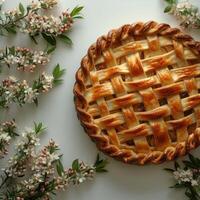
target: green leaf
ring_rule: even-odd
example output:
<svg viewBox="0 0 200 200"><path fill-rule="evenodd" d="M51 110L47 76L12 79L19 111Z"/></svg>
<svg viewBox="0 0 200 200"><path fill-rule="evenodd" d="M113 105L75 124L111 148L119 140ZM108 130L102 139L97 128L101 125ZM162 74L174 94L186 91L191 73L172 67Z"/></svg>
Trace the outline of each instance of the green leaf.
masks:
<svg viewBox="0 0 200 200"><path fill-rule="evenodd" d="M83 16L79 15L74 17L72 18L74 19L83 19Z"/></svg>
<svg viewBox="0 0 200 200"><path fill-rule="evenodd" d="M9 51L9 49L10 48L6 47L5 52L6 55L8 55Z"/></svg>
<svg viewBox="0 0 200 200"><path fill-rule="evenodd" d="M188 156L191 162L195 164L196 163L196 159L195 158L192 154L188 154Z"/></svg>
<svg viewBox="0 0 200 200"><path fill-rule="evenodd" d="M167 3L172 4L176 4L177 2L177 0L165 0Z"/></svg>
<svg viewBox="0 0 200 200"><path fill-rule="evenodd" d="M64 168L62 163L60 159L57 161L57 163L56 167L58 175L61 176L62 176L64 172Z"/></svg>
<svg viewBox="0 0 200 200"><path fill-rule="evenodd" d="M98 153L95 164L94 165L95 171L99 173L103 172L107 172L107 168L106 170L105 168L108 163L109 162L105 159L100 159L100 157Z"/></svg>
<svg viewBox="0 0 200 200"><path fill-rule="evenodd" d="M36 106L38 106L38 99L36 98L33 100Z"/></svg>
<svg viewBox="0 0 200 200"><path fill-rule="evenodd" d="M176 171L179 167L180 169L180 166L176 160L174 163L174 167Z"/></svg>
<svg viewBox="0 0 200 200"><path fill-rule="evenodd" d="M186 196L190 198L192 198L192 194L187 190L186 189L185 194Z"/></svg>
<svg viewBox="0 0 200 200"><path fill-rule="evenodd" d="M29 35L29 36L34 43L37 44L38 44L38 43L35 37L31 35Z"/></svg>
<svg viewBox="0 0 200 200"><path fill-rule="evenodd" d="M195 165L196 165L197 168L200 167L200 159L195 157L191 154L188 154L189 160Z"/></svg>
<svg viewBox="0 0 200 200"><path fill-rule="evenodd" d="M7 32L15 34L17 33L16 30L15 26L9 26L5 28Z"/></svg>
<svg viewBox="0 0 200 200"><path fill-rule="evenodd" d="M65 69L61 69L59 64L58 63L54 69L52 74L53 74L54 79L53 83L55 84L59 84L63 82L62 81L64 80L60 79L63 75L65 73Z"/></svg>
<svg viewBox="0 0 200 200"><path fill-rule="evenodd" d="M42 33L43 38L50 44L53 46L56 46L56 39L53 35L45 34L47 33Z"/></svg>
<svg viewBox="0 0 200 200"><path fill-rule="evenodd" d="M62 34L58 36L59 38L60 39L68 45L71 45L72 44L72 40L67 36L63 34Z"/></svg>
<svg viewBox="0 0 200 200"><path fill-rule="evenodd" d="M56 46L52 46L48 47L46 52L48 53L46 54L51 54L56 48Z"/></svg>
<svg viewBox="0 0 200 200"><path fill-rule="evenodd" d="M3 6L1 2L0 7L0 12L2 10L2 6Z"/></svg>
<svg viewBox="0 0 200 200"><path fill-rule="evenodd" d="M74 19L78 17L81 18L82 18L80 14L82 13L80 13L84 7L82 6L76 6L76 8L75 6L73 10L72 10L70 14L73 19L74 17Z"/></svg>
<svg viewBox="0 0 200 200"><path fill-rule="evenodd" d="M23 6L21 2L19 5L19 10L21 14L21 16L23 16L25 12L24 6Z"/></svg>
<svg viewBox="0 0 200 200"><path fill-rule="evenodd" d="M78 172L80 171L80 167L79 160L77 159L73 161L72 165L72 169Z"/></svg>
<svg viewBox="0 0 200 200"><path fill-rule="evenodd" d="M171 188L184 188L186 186L184 184L180 183L181 184L178 183L176 184L175 185L170 187Z"/></svg>
<svg viewBox="0 0 200 200"><path fill-rule="evenodd" d="M196 168L196 165L189 161L185 160L181 161L184 163L186 167L191 168Z"/></svg>
<svg viewBox="0 0 200 200"><path fill-rule="evenodd" d="M46 3L41 3L41 8L45 9L49 8L48 7Z"/></svg>
<svg viewBox="0 0 200 200"><path fill-rule="evenodd" d="M176 170L169 168L164 168L164 170L170 172L174 172Z"/></svg>
<svg viewBox="0 0 200 200"><path fill-rule="evenodd" d="M34 122L34 129L36 134L39 134L43 132L46 128L42 126L44 125L40 122L39 124L38 122L38 124Z"/></svg>
<svg viewBox="0 0 200 200"><path fill-rule="evenodd" d="M14 46L9 48L9 52L13 55L15 55L15 47Z"/></svg>
<svg viewBox="0 0 200 200"><path fill-rule="evenodd" d="M192 200L199 200L200 198L200 196L196 190L195 187L194 187L190 185L188 185L185 192L185 195L191 199Z"/></svg>
<svg viewBox="0 0 200 200"><path fill-rule="evenodd" d="M168 5L166 8L165 6L164 13L167 13L171 11L172 7L172 5Z"/></svg>

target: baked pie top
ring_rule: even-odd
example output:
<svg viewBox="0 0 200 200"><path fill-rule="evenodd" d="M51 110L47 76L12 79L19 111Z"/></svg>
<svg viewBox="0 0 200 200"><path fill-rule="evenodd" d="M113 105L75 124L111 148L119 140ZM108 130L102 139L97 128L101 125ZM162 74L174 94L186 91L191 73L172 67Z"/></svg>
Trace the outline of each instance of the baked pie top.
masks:
<svg viewBox="0 0 200 200"><path fill-rule="evenodd" d="M76 82L74 87L75 103L79 119L85 130L92 139L97 145L100 150L113 157L128 163L135 163L139 164L152 163L159 163L165 160L172 160L178 156L184 155L190 150L200 145L200 96L199 92L200 88L200 44L191 37L183 33L178 28L172 28L167 24L161 24L151 21L146 23L138 23L131 25L125 25L118 29L110 31L107 35L99 38L96 43L90 47L87 54L82 60L81 66L78 70L76 76Z"/></svg>

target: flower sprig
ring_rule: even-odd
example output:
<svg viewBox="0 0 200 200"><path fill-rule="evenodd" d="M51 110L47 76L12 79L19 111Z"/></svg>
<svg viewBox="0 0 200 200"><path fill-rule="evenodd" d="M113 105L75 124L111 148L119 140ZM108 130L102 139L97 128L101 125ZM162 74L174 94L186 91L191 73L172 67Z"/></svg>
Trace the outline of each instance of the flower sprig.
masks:
<svg viewBox="0 0 200 200"><path fill-rule="evenodd" d="M31 130L27 131L23 136L23 140L18 144L16 148L16 152L12 158L10 159L9 164L4 170L4 175L2 178L2 182L0 186L0 195L2 199L25 199L29 200L50 199L59 190L63 190L67 189L71 185L76 185L81 183L89 179L94 178L95 174L99 172L106 172L107 161L100 159L99 154L94 165L89 165L77 159L73 161L71 168L65 170L62 163L58 145L52 140L38 152L35 147L39 144L39 136L45 129L42 123L36 124L35 122L35 127Z"/></svg>
<svg viewBox="0 0 200 200"><path fill-rule="evenodd" d="M15 178L16 177L20 177L24 176L30 160L34 158L35 156L35 147L39 145L39 137L46 129L43 125L42 123L34 123L34 128L29 130L27 130L24 132L22 134L23 139L18 143L15 152L16 150L16 152L13 157L10 158L9 163L9 167L5 168L4 170L5 174L9 177Z"/></svg>
<svg viewBox="0 0 200 200"><path fill-rule="evenodd" d="M1 13L0 18L0 34L5 36L5 32L15 33L18 31L29 34L29 35L34 42L37 43L36 36L42 36L50 45L56 46L57 38L63 41L67 44L71 44L72 42L70 38L66 34L71 28L73 24L76 19L82 18L81 14L82 6L77 6L70 12L67 11L62 13L58 18L52 15L48 16L43 13L42 10L47 10L53 8L57 4L57 0L39 0L36 2L33 1L29 6L25 7L20 3L17 9Z"/></svg>
<svg viewBox="0 0 200 200"><path fill-rule="evenodd" d="M18 71L19 70L33 72L36 67L40 66L44 66L48 64L50 60L49 52L45 51L35 51L31 49L18 47L12 46L14 47L7 47L4 49L0 50L0 66L6 65L10 68L12 66L16 66Z"/></svg>
<svg viewBox="0 0 200 200"><path fill-rule="evenodd" d="M181 20L181 21L180 25L185 28L192 28L199 29L200 27L200 14L198 8L190 3L189 2L188 0L181 1L175 0L165 0L168 4L164 11L165 13L169 13L174 15L175 16L179 19Z"/></svg>
<svg viewBox="0 0 200 200"><path fill-rule="evenodd" d="M29 85L26 80L20 81L18 80L14 77L10 77L2 81L2 83L0 86L0 108L8 108L10 103L15 103L21 106L22 106L27 103L33 103L38 104L38 97L41 93L46 92L47 92L51 89L56 85L62 82L61 76L62 77L63 75L65 70L61 69L59 65L59 63L54 69L52 73L52 75L48 75L44 72L40 75L38 79L33 82L32 86Z"/></svg>
<svg viewBox="0 0 200 200"><path fill-rule="evenodd" d="M19 135L16 132L16 124L14 120L10 121L7 121L0 124L0 158L2 158L7 154L8 150L7 148L10 143L11 139Z"/></svg>
<svg viewBox="0 0 200 200"><path fill-rule="evenodd" d="M174 169L169 168L165 168L165 170L171 172L176 182L171 188L184 188L185 190L185 195L191 200L200 200L200 159L190 154L189 155L189 160L184 160L182 161L182 165L175 161L174 165Z"/></svg>

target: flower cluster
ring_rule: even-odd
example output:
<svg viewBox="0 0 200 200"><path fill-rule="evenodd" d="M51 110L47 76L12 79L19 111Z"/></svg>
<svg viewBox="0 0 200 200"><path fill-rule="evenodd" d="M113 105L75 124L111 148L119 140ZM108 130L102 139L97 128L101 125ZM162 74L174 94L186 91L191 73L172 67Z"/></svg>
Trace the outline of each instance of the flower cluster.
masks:
<svg viewBox="0 0 200 200"><path fill-rule="evenodd" d="M45 74L44 72L41 76L40 80L42 87L42 91L44 92L48 92L51 88L52 90L53 85L53 81L54 79L53 75L50 76Z"/></svg>
<svg viewBox="0 0 200 200"><path fill-rule="evenodd" d="M70 169L64 169L59 152L58 145L51 139L48 144L38 151L39 140L39 136L43 133L45 129L41 123L35 124L34 128L27 130L22 134L22 138L17 145L13 155L9 160L6 167L2 170L0 188L0 199L7 200L27 200L25 199L44 200L51 199L57 190L66 189L71 184L78 184L93 177L98 172L105 172L106 160L101 160L98 155L95 165L91 166L77 160L74 161ZM31 4L25 7L20 3L18 7L10 11L2 12L2 2L5 0L0 0L0 35L7 35L7 33L15 33L19 31L27 33L36 44L36 37L41 36L51 45L47 47L47 52L41 51L35 51L26 48L10 47L0 51L0 66L5 65L9 67L15 65L18 70L33 72L37 66L46 65L49 61L49 54L55 49L57 38L62 40L69 45L71 41L66 34L73 24L75 19L82 18L80 14L83 7L76 7L70 12L64 12L58 17L50 15L46 15L48 9L52 9L57 3L57 0L33 0ZM0 108L8 108L11 103L15 103L21 106L27 103L38 103L37 99L40 94L48 91L56 85L62 82L61 76L65 73L58 64L54 69L51 76L43 73L30 85L26 80L20 81L11 76L4 80L0 85ZM0 159L9 151L7 150L11 139L19 135L15 132L16 126L15 121L0 123Z"/></svg>
<svg viewBox="0 0 200 200"><path fill-rule="evenodd" d="M2 81L2 83L0 86L0 108L8 108L10 103L15 103L21 106L27 103L33 103L33 102L37 104L37 99L40 93L47 92L58 82L62 80L59 78L63 75L64 71L60 69L59 65L57 65L54 69L52 75L48 75L44 73L42 73L40 77L36 80L34 81L32 86L29 85L26 80L20 81L15 78L10 76L10 77Z"/></svg>
<svg viewBox="0 0 200 200"><path fill-rule="evenodd" d="M185 28L193 28L197 29L200 28L200 14L198 8L191 4L188 0L184 1L177 2L179 1L176 0L166 0L167 4L168 3L170 4L165 8L165 12L169 12L175 16L182 21L180 25Z"/></svg>
<svg viewBox="0 0 200 200"><path fill-rule="evenodd" d="M54 7L54 6L58 4L58 0L39 0L39 1L35 3L34 0L30 6L33 8L41 9L40 8L46 9L50 9Z"/></svg>
<svg viewBox="0 0 200 200"><path fill-rule="evenodd" d="M56 38L60 39L69 45L71 42L70 38L67 37L66 32L71 28L73 24L75 19L82 18L80 13L83 8L78 6L73 9L70 13L68 11L64 12L58 17L50 15L46 15L42 10L47 10L53 8L57 4L57 0L37 0L39 1L34 1L29 5L25 8L20 2L19 7L10 11L4 12L0 16L0 34L4 35L6 31L7 32L16 33L18 30L29 35L34 42L37 43L36 36L40 35L49 43L54 46L56 45Z"/></svg>
<svg viewBox="0 0 200 200"><path fill-rule="evenodd" d="M18 70L28 71L33 72L36 67L42 65L44 66L45 65L49 62L49 56L47 52L41 51L34 51L30 49L26 48L14 47L7 48L9 47L7 47L4 51L3 48L0 52L0 60L1 64L5 64L9 67L12 65L16 65Z"/></svg>
<svg viewBox="0 0 200 200"><path fill-rule="evenodd" d="M16 152L13 157L10 158L9 163L9 167L5 168L4 171L7 176L10 177L14 178L15 177L20 177L24 176L27 169L29 166L31 158L32 160L35 156L35 147L39 145L39 136L44 132L45 128L46 127L43 127L42 123L36 124L35 122L35 125L33 129L27 130L23 133L22 134L23 139L17 144Z"/></svg>
<svg viewBox="0 0 200 200"><path fill-rule="evenodd" d="M104 172L107 170L105 168L108 161L100 159L97 155L97 159L94 165L90 166L82 162L77 159L72 162L72 167L68 169L64 169L63 165L61 161L61 156L58 151L59 149L58 145L52 140L37 153L36 147L39 142L39 136L45 129L41 123L35 125L34 129L30 130L23 134L23 138L21 142L17 145L16 152L9 162L9 166L3 169L5 176L0 186L2 199L32 199L36 200L43 199L51 199L52 195L59 190L65 190L71 185L79 184L85 181L94 177L97 172ZM8 180L14 180L11 182Z"/></svg>
<svg viewBox="0 0 200 200"><path fill-rule="evenodd" d="M190 169L185 170L178 168L177 170L173 172L174 177L178 182L179 184L183 182L185 183L189 183L193 186L197 186L198 184L197 180L194 180L193 175L193 171Z"/></svg>
<svg viewBox="0 0 200 200"><path fill-rule="evenodd" d="M196 200L200 199L200 194L199 190L200 182L200 159L189 154L189 160L182 160L183 164L182 168L176 161L173 169L168 168L164 169L172 173L174 178L176 182L176 184L170 188L185 188L185 195L191 200L197 199Z"/></svg>
<svg viewBox="0 0 200 200"><path fill-rule="evenodd" d="M58 150L58 145L52 140L50 140L48 145L43 148L39 153L37 157L34 161L34 164L32 166L32 170L36 172L37 173L41 174L41 176L48 175L50 175L54 173L55 172L53 167L52 164L53 163L60 159L60 158L56 151Z"/></svg>
<svg viewBox="0 0 200 200"><path fill-rule="evenodd" d="M22 32L27 33L31 36L36 36L40 33L53 36L55 37L62 34L66 32L72 27L73 21L73 20L69 13L65 12L62 13L62 16L58 17L42 15L39 14L34 12L32 12L25 18L23 26L21 29Z"/></svg>
<svg viewBox="0 0 200 200"><path fill-rule="evenodd" d="M0 158L3 158L6 153L7 155L8 149L7 151L7 147L9 144L11 139L17 136L18 134L15 132L16 126L15 122L12 120L13 121L8 121L0 124Z"/></svg>
<svg viewBox="0 0 200 200"><path fill-rule="evenodd" d="M10 77L4 80L3 80L2 84L0 87L0 92L1 96L0 105L3 109L4 108L8 107L9 104L13 102L17 103L21 106L26 103L30 103L34 102L37 98L39 94L40 90L34 89L31 85L31 87L29 86L26 80L24 80L21 82L14 77ZM42 87L41 88L42 90Z"/></svg>

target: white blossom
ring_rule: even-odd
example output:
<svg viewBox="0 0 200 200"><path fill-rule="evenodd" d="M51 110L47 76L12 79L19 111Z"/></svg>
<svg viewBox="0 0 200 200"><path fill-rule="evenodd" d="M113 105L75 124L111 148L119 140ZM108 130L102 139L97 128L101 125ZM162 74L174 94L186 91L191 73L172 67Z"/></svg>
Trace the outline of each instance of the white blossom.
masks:
<svg viewBox="0 0 200 200"><path fill-rule="evenodd" d="M2 158L6 153L7 155L7 147L10 143L10 141L13 137L17 136L16 135L15 131L16 125L14 121L6 121L8 122L1 123L0 126L0 158Z"/></svg>
<svg viewBox="0 0 200 200"><path fill-rule="evenodd" d="M13 47L11 48L6 48L6 50L1 50L0 55L0 62L3 64L7 64L8 66L13 65L17 65L17 69L25 71L31 71L31 72L37 67L35 66L46 65L49 61L49 56L46 52L40 51L34 51L30 49L26 48Z"/></svg>
<svg viewBox="0 0 200 200"><path fill-rule="evenodd" d="M9 133L1 133L0 136L0 141L2 141L2 140L6 142L6 143L10 141L11 140L11 136L9 136Z"/></svg>
<svg viewBox="0 0 200 200"><path fill-rule="evenodd" d="M98 162L102 164L102 160L97 159L97 160L94 166L87 165L83 162L76 160L78 168L74 167L64 170L61 164L60 156L58 150L58 145L52 140L37 153L34 144L35 138L39 138L35 131L40 127L36 125L37 129L27 131L23 134L23 138L17 146L15 155L13 157L9 162L9 166L4 169L9 178L15 178L16 183L12 184L12 192L16 194L17 199L21 200L26 197L27 199L27 193L31 199L34 199L40 195L41 199L47 200L51 197L50 195L58 190L65 190L71 185L83 183L85 181L94 177L95 173L96 163ZM35 152L33 156L29 153L28 154L30 148ZM18 176L23 178L16 179ZM57 170L60 169L61 171Z"/></svg>
<svg viewBox="0 0 200 200"><path fill-rule="evenodd" d="M27 17L24 25L21 29L22 32L27 33L33 36L38 33L49 33L55 36L59 35L65 32L70 28L71 28L73 21L71 17L67 12L63 12L61 17L55 17L51 15L50 16L42 15L39 14L34 12L30 12L30 13ZM62 20L65 18L67 20Z"/></svg>
<svg viewBox="0 0 200 200"><path fill-rule="evenodd" d="M198 184L197 180L192 180L191 183L192 186L198 186Z"/></svg>
<svg viewBox="0 0 200 200"><path fill-rule="evenodd" d="M24 95L25 93L24 100L25 102L29 103L33 103L34 102L34 98L35 100L39 94L37 91L38 90L33 90L33 89L29 87L28 86L26 90L25 88Z"/></svg>
<svg viewBox="0 0 200 200"><path fill-rule="evenodd" d="M176 4L174 4L172 5L172 9L170 11L171 13L181 20L181 26L185 27L186 28L200 28L200 15L197 7L193 6L188 0L186 1L181 1Z"/></svg>
<svg viewBox="0 0 200 200"><path fill-rule="evenodd" d="M32 103L36 101L39 94L43 92L47 92L51 89L53 88L53 84L54 78L52 75L48 75L44 73L42 73L38 80L35 80L33 86L29 85L26 80L20 81L15 78L16 77L11 77L11 76L4 80L3 81L1 86L0 84L1 97L0 101L1 105L2 108L8 107L10 103L15 102L13 103L17 103L21 106L26 103Z"/></svg>
<svg viewBox="0 0 200 200"><path fill-rule="evenodd" d="M174 178L179 182L177 183L186 182L191 183L193 186L197 184L198 185L197 181L193 179L193 173L191 169L188 169L186 170L178 168L177 170L173 172Z"/></svg>
<svg viewBox="0 0 200 200"><path fill-rule="evenodd" d="M43 85L43 90L46 91L47 91L53 87L53 83L54 77L52 76L46 75L44 72L41 77L41 82Z"/></svg>
<svg viewBox="0 0 200 200"><path fill-rule="evenodd" d="M48 8L53 8L58 2L58 0L39 0L40 5L45 5L46 10Z"/></svg>
<svg viewBox="0 0 200 200"><path fill-rule="evenodd" d="M30 159L34 158L36 156L35 152L35 148L38 144L39 146L39 140L40 140L34 129L30 129L32 130L28 130L23 133L22 134L23 139L19 141L17 145L16 146L16 152L14 156L9 159L10 166L7 168L5 170L9 177L14 177L23 176L29 163Z"/></svg>

